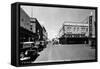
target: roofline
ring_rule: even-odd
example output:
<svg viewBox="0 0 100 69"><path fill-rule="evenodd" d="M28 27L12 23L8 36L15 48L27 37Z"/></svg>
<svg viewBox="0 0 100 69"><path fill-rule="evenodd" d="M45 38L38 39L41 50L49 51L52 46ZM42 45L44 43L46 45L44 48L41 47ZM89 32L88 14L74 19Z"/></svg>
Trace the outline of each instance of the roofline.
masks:
<svg viewBox="0 0 100 69"><path fill-rule="evenodd" d="M89 24L84 24L86 23L82 24L81 22L79 23L65 23L62 25L72 25L83 26L89 26Z"/></svg>

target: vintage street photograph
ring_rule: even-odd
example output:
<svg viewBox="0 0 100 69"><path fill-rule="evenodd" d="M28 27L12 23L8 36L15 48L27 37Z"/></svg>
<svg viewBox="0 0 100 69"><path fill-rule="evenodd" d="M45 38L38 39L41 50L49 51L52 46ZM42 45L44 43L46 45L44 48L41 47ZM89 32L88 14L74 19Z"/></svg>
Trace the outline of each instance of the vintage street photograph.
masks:
<svg viewBox="0 0 100 69"><path fill-rule="evenodd" d="M95 13L96 13L94 9L88 9L70 8L53 7L39 6L29 6L21 5L20 8L20 35L19 33L20 43L19 47L20 55L20 59L21 64L34 63L54 62L65 61L72 61L89 60L95 60L96 58L96 18Z"/></svg>

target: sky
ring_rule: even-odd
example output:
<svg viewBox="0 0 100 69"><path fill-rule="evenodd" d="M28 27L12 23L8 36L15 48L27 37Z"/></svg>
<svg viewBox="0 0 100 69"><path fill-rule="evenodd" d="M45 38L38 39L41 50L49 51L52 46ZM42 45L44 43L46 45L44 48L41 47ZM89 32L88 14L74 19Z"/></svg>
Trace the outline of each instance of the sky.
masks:
<svg viewBox="0 0 100 69"><path fill-rule="evenodd" d="M71 8L64 8L52 7L48 7L34 6L21 6L21 8L23 8L26 13L31 17L37 18L37 19L40 23L42 25L46 28L48 34L48 38L50 39L55 38L58 34L59 31L62 26L62 25L65 21L68 22L77 22L75 23L80 22L84 21L85 18L86 20L87 16L91 15L91 11L92 12L94 17L95 15L94 16L95 11L94 10L86 9L77 9L73 8L75 9Z"/></svg>

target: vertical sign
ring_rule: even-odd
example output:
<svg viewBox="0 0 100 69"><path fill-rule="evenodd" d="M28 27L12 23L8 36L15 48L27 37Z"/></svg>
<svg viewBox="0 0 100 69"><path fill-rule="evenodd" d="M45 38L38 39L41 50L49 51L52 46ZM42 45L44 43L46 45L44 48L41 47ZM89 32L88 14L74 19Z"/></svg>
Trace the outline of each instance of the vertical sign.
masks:
<svg viewBox="0 0 100 69"><path fill-rule="evenodd" d="M92 37L92 16L89 16L89 37Z"/></svg>

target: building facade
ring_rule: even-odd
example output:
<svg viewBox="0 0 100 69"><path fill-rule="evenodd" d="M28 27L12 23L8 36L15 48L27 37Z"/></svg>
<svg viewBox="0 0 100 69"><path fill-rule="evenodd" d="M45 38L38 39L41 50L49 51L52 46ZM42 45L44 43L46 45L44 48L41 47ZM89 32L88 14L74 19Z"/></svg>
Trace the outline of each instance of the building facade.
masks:
<svg viewBox="0 0 100 69"><path fill-rule="evenodd" d="M65 23L62 25L64 25L63 29L64 31L65 37L88 37L89 35L89 30L88 32L89 27L88 29L88 24L81 24L69 23Z"/></svg>
<svg viewBox="0 0 100 69"><path fill-rule="evenodd" d="M48 33L47 32L45 28L41 26L41 25L37 19L37 18L32 17L28 16L26 12L21 8L20 9L20 19L19 34L19 38L20 42L19 49L20 53L19 51L20 57L20 62L21 64L25 63L26 65L26 61L27 62L31 63L32 62L39 56L39 52L43 50L45 47L46 49L46 45L47 45L45 41L46 41L47 35L44 35ZM30 58L27 58L28 57ZM26 58L28 59L25 59Z"/></svg>
<svg viewBox="0 0 100 69"><path fill-rule="evenodd" d="M89 44L94 43L96 42L94 42L96 37L96 36L95 32L96 34L95 29L95 25L96 27L95 22L95 18L91 15L89 16L88 16L84 22L64 22L62 26L62 27L59 32L59 39L60 43L64 44L69 43L78 43L79 42L80 44L84 44L91 43Z"/></svg>
<svg viewBox="0 0 100 69"><path fill-rule="evenodd" d="M88 43L88 39L87 39L89 36L89 24L79 23L70 23L72 22L69 23L65 22L62 27L60 31L59 30L59 35L60 39L59 37L60 43L64 44L62 43L66 44L67 43L78 43L79 41L80 45L82 43ZM78 42L76 42L77 39ZM82 42L81 40L82 38Z"/></svg>

